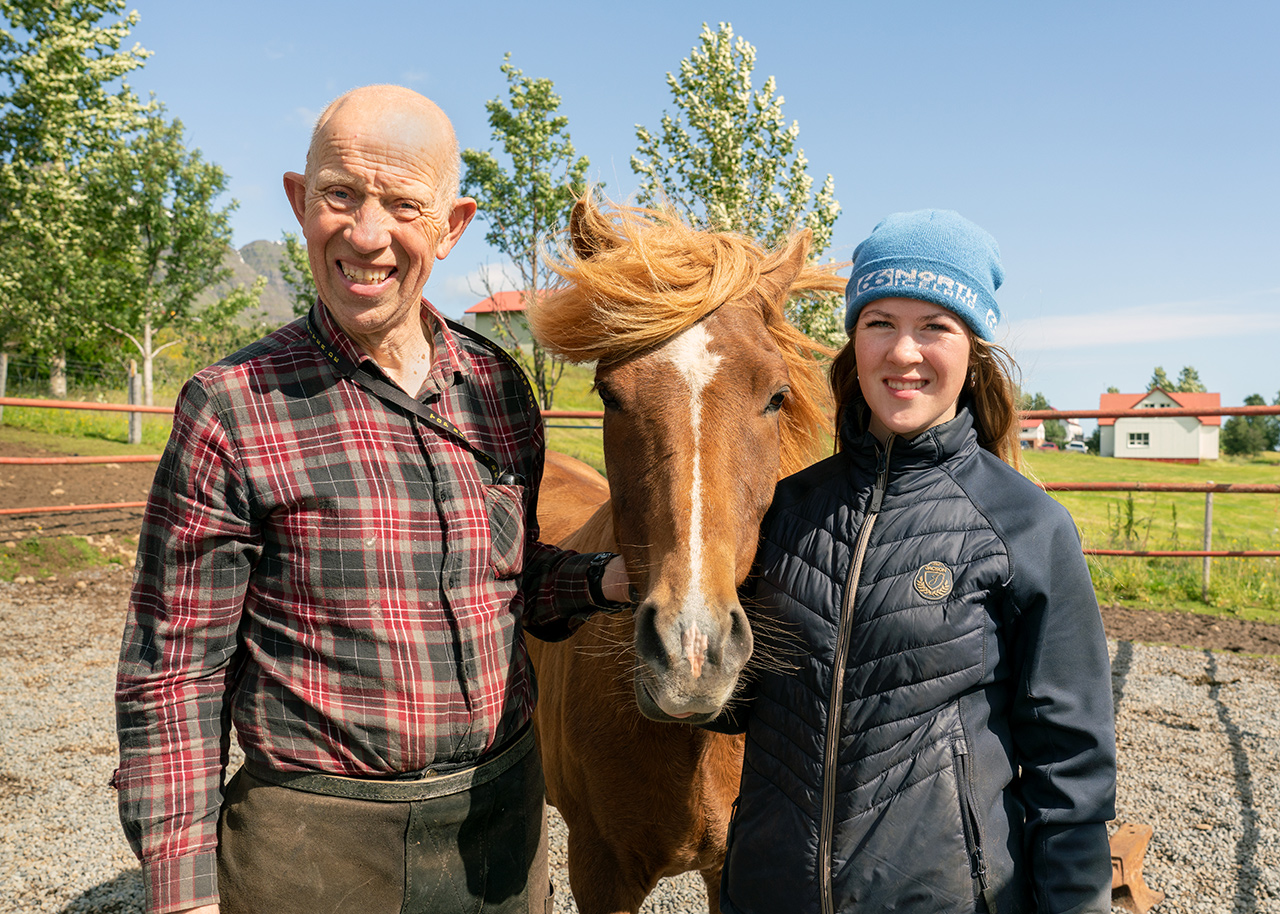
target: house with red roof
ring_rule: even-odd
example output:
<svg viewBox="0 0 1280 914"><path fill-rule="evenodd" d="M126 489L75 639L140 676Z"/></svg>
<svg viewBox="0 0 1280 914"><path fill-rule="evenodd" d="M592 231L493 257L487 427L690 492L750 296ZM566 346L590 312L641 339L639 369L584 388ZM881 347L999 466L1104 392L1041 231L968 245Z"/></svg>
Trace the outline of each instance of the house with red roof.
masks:
<svg viewBox="0 0 1280 914"><path fill-rule="evenodd" d="M1100 454L1105 457L1154 460L1167 462L1192 463L1218 459L1221 416L1176 417L1160 416L1160 410L1170 408L1217 408L1221 406L1219 393L1184 393L1156 388L1143 394L1105 393L1100 396L1100 410L1150 409L1151 415L1098 420L1100 432Z"/></svg>
<svg viewBox="0 0 1280 914"><path fill-rule="evenodd" d="M527 304L525 291L497 291L464 311L463 323L504 347L509 347L513 344L528 345L532 340L524 314Z"/></svg>
<svg viewBox="0 0 1280 914"><path fill-rule="evenodd" d="M1047 438L1044 419L1033 419L1021 418L1020 423L1020 442L1024 448L1036 448L1045 443ZM1066 441L1083 440L1083 430L1079 421L1073 418L1056 420L1062 425Z"/></svg>

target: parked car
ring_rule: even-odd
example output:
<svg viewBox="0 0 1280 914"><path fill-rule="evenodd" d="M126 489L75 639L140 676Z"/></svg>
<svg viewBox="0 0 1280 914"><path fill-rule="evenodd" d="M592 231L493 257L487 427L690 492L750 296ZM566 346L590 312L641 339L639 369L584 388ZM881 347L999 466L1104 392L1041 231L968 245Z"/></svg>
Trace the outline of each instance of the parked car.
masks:
<svg viewBox="0 0 1280 914"><path fill-rule="evenodd" d="M1037 445L1037 449L1055 451L1059 450L1058 446L1055 442L1047 441L1046 442L1042 442Z"/></svg>
<svg viewBox="0 0 1280 914"><path fill-rule="evenodd" d="M1063 450L1070 452L1087 453L1088 449L1084 441L1071 441L1066 444Z"/></svg>

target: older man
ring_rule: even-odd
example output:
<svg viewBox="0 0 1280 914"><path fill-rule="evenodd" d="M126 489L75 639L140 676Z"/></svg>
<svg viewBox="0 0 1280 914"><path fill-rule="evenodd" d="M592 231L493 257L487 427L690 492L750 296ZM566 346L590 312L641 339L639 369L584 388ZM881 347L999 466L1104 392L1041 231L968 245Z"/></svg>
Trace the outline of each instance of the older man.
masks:
<svg viewBox="0 0 1280 914"><path fill-rule="evenodd" d="M529 729L536 689L521 632L561 638L592 611L624 605L627 579L619 557L566 553L538 543L535 511L544 435L527 380L499 349L447 322L421 297L434 262L448 254L476 212L475 201L458 197L458 153L451 125L434 103L402 87L377 86L354 90L331 104L316 124L304 175L286 174L284 187L304 231L319 300L308 315L193 377L181 393L144 522L117 683L121 764L115 778L125 832L142 862L148 911L297 912L542 911L548 902L542 780ZM232 724L246 763L223 789Z"/></svg>

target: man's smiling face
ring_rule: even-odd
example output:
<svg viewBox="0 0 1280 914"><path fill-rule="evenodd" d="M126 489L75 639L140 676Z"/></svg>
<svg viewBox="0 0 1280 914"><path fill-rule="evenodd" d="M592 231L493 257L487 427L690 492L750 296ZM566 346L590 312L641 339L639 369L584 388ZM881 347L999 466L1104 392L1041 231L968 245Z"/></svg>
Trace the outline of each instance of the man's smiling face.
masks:
<svg viewBox="0 0 1280 914"><path fill-rule="evenodd" d="M457 237L449 231L455 200L446 173L453 150L452 131L443 115L432 105L425 107L399 93L370 90L341 102L318 130L308 158L307 176L286 175L285 186L303 229L312 271L320 298L343 330L355 339L381 338L418 319L420 296L436 259L445 256Z"/></svg>

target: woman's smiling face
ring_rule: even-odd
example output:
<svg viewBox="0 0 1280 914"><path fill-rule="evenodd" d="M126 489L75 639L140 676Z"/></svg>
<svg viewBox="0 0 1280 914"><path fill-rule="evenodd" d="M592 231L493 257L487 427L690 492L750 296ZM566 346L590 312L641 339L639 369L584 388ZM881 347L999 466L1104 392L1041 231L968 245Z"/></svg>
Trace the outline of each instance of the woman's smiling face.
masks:
<svg viewBox="0 0 1280 914"><path fill-rule="evenodd" d="M969 371L970 331L959 317L942 306L916 299L886 298L871 301L859 314L853 335L859 384L872 416L870 429L882 442L890 433L910 439L953 418Z"/></svg>

